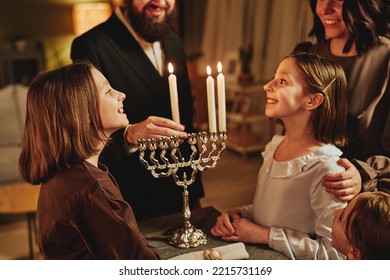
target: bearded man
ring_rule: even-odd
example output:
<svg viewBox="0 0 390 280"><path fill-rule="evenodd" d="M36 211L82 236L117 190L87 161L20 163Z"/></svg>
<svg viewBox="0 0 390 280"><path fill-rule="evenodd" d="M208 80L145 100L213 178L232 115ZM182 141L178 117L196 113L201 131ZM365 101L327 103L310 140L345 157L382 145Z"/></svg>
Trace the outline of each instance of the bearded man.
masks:
<svg viewBox="0 0 390 280"><path fill-rule="evenodd" d="M73 41L71 49L71 57L73 61L80 60L89 60L99 69L108 80L111 87L125 93L124 107L117 110L125 113L131 124L126 129L118 131L107 145L100 156L99 161L108 166L110 172L118 184L125 200L132 206L137 220L141 220L181 211L183 206L182 188L176 185L172 176L164 178L154 178L151 174L139 160L139 152L137 148L137 139L163 137L175 135L184 140L189 132L193 132L193 110L191 89L187 71L185 55L182 42L172 31L171 24L175 4L175 0L126 0L124 7L118 7L107 21L97 26L78 37ZM170 61L176 74L179 99L180 123L172 121L168 80L167 65ZM199 171L195 182L188 187L190 208L200 207L199 200L204 194ZM184 141L180 148L184 158L188 159L191 152L189 145Z"/></svg>

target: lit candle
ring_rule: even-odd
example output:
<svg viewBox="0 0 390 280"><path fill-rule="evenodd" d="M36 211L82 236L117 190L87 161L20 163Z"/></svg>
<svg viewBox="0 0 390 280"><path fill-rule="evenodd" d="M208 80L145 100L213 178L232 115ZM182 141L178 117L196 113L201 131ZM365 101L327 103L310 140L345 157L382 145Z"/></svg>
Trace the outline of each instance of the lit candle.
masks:
<svg viewBox="0 0 390 280"><path fill-rule="evenodd" d="M168 69L170 74L168 78L169 83L170 97L172 116L173 120L176 122L180 123L180 117L178 101L177 81L176 77L173 73L173 67L171 63L168 64Z"/></svg>
<svg viewBox="0 0 390 280"><path fill-rule="evenodd" d="M223 74L222 73L222 66L221 62L218 62L217 68L218 68L217 84L218 94L218 114L219 120L218 118L219 124L219 131L222 132L226 132L226 114L225 93L225 79Z"/></svg>
<svg viewBox="0 0 390 280"><path fill-rule="evenodd" d="M217 132L216 125L215 101L214 82L214 80L211 75L211 69L208 65L206 69L208 76L206 80L207 95L208 105L209 128L209 133Z"/></svg>

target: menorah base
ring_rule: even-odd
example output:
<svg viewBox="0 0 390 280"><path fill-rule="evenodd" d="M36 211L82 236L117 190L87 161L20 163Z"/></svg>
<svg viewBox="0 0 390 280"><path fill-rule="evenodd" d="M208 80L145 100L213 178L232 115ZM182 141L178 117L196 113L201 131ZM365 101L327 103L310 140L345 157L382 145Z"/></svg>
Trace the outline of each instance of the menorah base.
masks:
<svg viewBox="0 0 390 280"><path fill-rule="evenodd" d="M189 221L185 221L184 227L175 229L168 238L168 242L173 245L177 248L183 249L191 247L196 247L202 244L206 244L207 242L207 237L205 233L201 230L197 229L193 226L191 224Z"/></svg>

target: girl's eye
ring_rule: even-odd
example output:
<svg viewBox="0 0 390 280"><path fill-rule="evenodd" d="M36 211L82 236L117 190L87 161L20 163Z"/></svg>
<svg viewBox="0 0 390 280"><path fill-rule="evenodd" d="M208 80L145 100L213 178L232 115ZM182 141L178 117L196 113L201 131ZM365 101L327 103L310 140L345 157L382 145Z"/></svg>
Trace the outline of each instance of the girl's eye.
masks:
<svg viewBox="0 0 390 280"><path fill-rule="evenodd" d="M109 89L106 93L106 94L110 94L111 96L112 92L112 89Z"/></svg>
<svg viewBox="0 0 390 280"><path fill-rule="evenodd" d="M280 81L280 84L287 84L287 81L283 79L280 79L279 83Z"/></svg>

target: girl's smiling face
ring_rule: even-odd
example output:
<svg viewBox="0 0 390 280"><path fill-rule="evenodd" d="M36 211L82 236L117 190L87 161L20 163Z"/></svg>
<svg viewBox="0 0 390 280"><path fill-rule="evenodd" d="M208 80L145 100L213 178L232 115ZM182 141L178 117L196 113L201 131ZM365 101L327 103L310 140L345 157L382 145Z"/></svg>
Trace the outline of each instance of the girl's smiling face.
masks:
<svg viewBox="0 0 390 280"><path fill-rule="evenodd" d="M278 118L282 120L287 117L298 116L304 111L307 103L308 97L306 86L306 84L302 76L300 69L296 63L295 59L291 57L288 57L280 63L273 79L263 87L267 96L267 101L265 113L267 117Z"/></svg>
<svg viewBox="0 0 390 280"><path fill-rule="evenodd" d="M97 88L99 99L100 108L99 109L100 116L102 123L104 134L108 136L119 129L126 127L129 123L126 115L123 109L123 101L125 98L125 94L114 89L112 89L109 83L102 73L95 68L92 68L91 72Z"/></svg>

